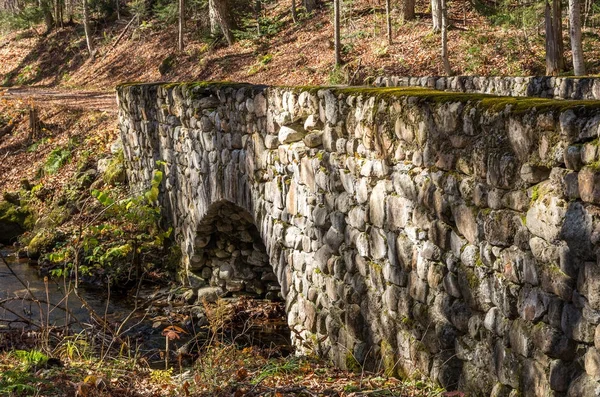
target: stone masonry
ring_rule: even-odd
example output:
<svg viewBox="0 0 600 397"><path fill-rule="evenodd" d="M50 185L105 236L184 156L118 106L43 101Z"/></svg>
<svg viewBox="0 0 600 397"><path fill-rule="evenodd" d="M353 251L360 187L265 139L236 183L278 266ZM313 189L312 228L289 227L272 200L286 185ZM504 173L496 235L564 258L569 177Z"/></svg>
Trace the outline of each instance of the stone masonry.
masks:
<svg viewBox="0 0 600 397"><path fill-rule="evenodd" d="M559 99L596 100L600 99L600 79L594 78L561 77L545 76L521 77L506 77L500 76L496 77L476 76L438 76L416 77L389 76L377 78L374 85L380 87L423 87L431 89L452 91L456 92L489 94L501 96L528 97L552 98Z"/></svg>
<svg viewBox="0 0 600 397"><path fill-rule="evenodd" d="M129 181L138 192L148 187L158 159L164 161L161 202L183 250L182 280L204 296L210 287L213 294L280 294L284 299L296 349L327 356L343 369L382 368L390 375L409 376L425 375L449 389L459 389L471 396L600 396L600 265L597 258L600 241L600 104L482 96L396 88L290 88L230 84L182 83L119 86L120 126Z"/></svg>

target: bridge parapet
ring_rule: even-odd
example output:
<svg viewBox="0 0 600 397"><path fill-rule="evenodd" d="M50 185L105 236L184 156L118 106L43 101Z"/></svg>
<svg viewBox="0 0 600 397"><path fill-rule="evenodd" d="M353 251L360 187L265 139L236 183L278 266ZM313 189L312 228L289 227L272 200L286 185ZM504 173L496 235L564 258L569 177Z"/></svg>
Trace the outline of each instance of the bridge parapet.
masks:
<svg viewBox="0 0 600 397"><path fill-rule="evenodd" d="M236 84L173 84L127 85L118 87L120 123L129 182L138 190L148 187L157 159L166 162L161 201L183 251L182 280L202 292L209 287L231 292L254 289L282 292L296 347L330 357L340 368L384 368L390 374L424 374L446 386L479 395L507 395L514 389L528 395L560 394L591 395L600 389L600 327L600 269L597 252L600 236L600 151L598 145L600 102L504 98L475 94L442 93L416 88L373 88L271 87ZM204 250L215 230L226 234L229 242L211 251ZM262 269L245 279L242 264ZM247 243L260 253L253 260ZM265 269L266 256L273 270L273 277ZM249 230L248 223L256 225L256 233Z"/></svg>
<svg viewBox="0 0 600 397"><path fill-rule="evenodd" d="M397 76L386 76L376 78L374 85L378 87L422 87L432 89L468 93L478 93L502 96L531 97L584 100L600 100L600 79L592 77L570 77L536 76L517 77L505 76L429 76L419 77Z"/></svg>

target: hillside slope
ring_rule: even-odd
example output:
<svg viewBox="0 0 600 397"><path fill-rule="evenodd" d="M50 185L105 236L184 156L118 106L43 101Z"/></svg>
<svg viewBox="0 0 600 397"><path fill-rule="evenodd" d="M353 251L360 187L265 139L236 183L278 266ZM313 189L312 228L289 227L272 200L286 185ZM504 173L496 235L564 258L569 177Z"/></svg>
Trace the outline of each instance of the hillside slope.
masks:
<svg viewBox="0 0 600 397"><path fill-rule="evenodd" d="M241 37L231 48L210 38L201 38L199 32L188 26L185 38L186 48L183 53L176 53L176 27L151 20L127 31L116 47L116 40L127 24L128 18L95 27L98 55L92 60L88 59L82 27L78 25L69 26L46 35L40 35L41 27L7 35L0 39L0 80L4 86L27 85L56 86L68 88L111 88L118 83L128 81L191 80L224 80L287 85L338 84L364 84L381 75L443 75L439 58L440 36L431 32L427 1L417 1L417 20L401 24L396 9L393 13L394 43L388 46L385 34L385 14L383 5L365 0L359 0L345 6L343 14L342 38L345 66L340 70L333 69L331 8L329 2L310 15L304 14L298 23L293 23L289 10L289 1L268 2L266 8L262 36L257 36L250 27L237 35ZM480 3L450 2L450 16L452 25L449 34L450 63L457 74L480 75L531 75L544 73L544 40L539 27L521 28L500 22L503 15L484 15ZM588 28L584 35L584 49L589 73L600 72L599 35ZM564 37L569 59L568 36ZM163 75L158 71L163 64Z"/></svg>

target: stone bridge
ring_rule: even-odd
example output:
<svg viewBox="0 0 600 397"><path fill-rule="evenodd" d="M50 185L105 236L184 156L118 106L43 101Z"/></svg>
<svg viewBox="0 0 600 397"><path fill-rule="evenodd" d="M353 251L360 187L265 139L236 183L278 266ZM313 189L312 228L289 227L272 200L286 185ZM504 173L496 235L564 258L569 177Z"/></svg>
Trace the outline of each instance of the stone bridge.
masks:
<svg viewBox="0 0 600 397"><path fill-rule="evenodd" d="M297 88L226 84L170 84L128 85L119 86L120 126L129 181L138 192L148 187L159 159L165 172L160 198L183 252L180 278L206 299L225 294L284 298L295 347L331 358L340 367L350 369L380 369L393 376L427 376L444 386L474 395L514 396L518 390L525 396L591 396L600 394L600 271L597 252L600 236L600 151L599 146L600 102L564 101L437 92L416 88Z"/></svg>

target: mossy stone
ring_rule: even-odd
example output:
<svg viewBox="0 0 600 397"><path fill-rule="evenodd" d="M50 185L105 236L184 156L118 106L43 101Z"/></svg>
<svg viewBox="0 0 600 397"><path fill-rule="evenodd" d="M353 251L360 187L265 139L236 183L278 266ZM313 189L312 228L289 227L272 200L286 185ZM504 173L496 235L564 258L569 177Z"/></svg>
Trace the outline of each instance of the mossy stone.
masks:
<svg viewBox="0 0 600 397"><path fill-rule="evenodd" d="M19 206L3 200L0 204L0 243L9 244L17 240L15 239L24 232L32 227L34 221L33 216L27 207Z"/></svg>
<svg viewBox="0 0 600 397"><path fill-rule="evenodd" d="M46 229L42 229L32 238L27 247L27 253L29 258L36 259L40 257L43 254L49 251L60 238L60 233L55 230Z"/></svg>

